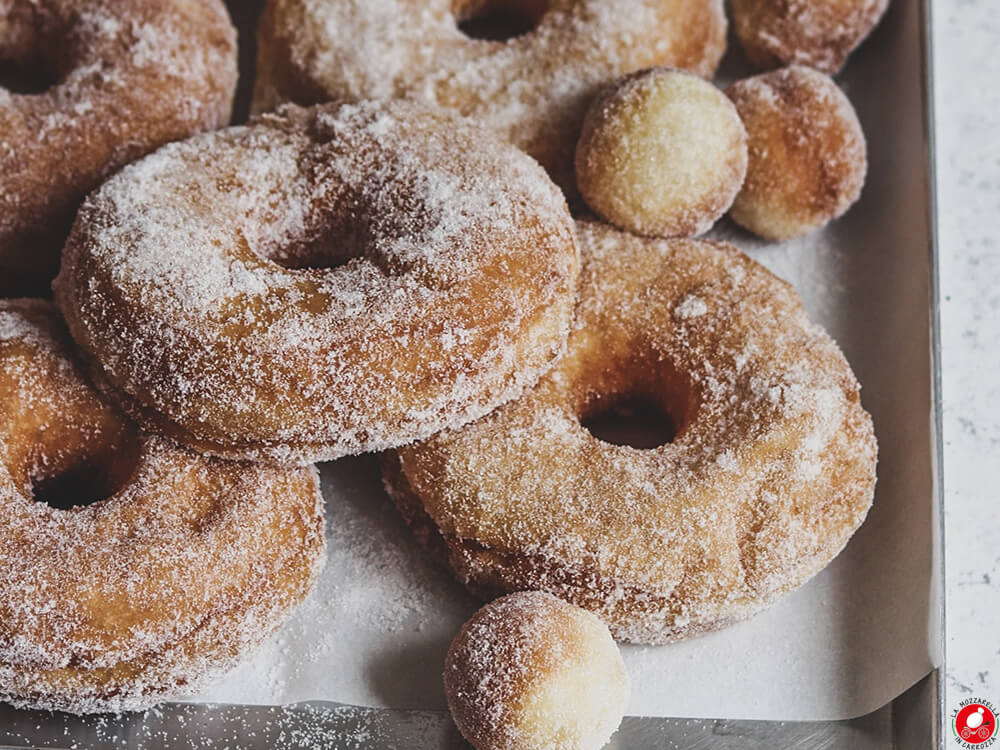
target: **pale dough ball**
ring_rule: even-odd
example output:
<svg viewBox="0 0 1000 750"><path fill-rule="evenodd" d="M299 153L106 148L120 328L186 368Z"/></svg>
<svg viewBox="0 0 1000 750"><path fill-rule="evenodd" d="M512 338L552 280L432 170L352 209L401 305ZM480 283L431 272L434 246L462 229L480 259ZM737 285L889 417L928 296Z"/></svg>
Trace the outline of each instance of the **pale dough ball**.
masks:
<svg viewBox="0 0 1000 750"><path fill-rule="evenodd" d="M729 208L744 179L747 163L747 142L745 130L731 102L710 83L694 75L669 68L652 68L622 78L601 94L587 113L577 147L575 163L578 187L588 205L604 219L635 234L658 237L688 237L704 233Z"/></svg>
<svg viewBox="0 0 1000 750"><path fill-rule="evenodd" d="M445 690L451 712L462 735L478 750L598 750L603 747L621 722L629 692L623 659L605 624L593 614L543 592L520 592L500 598L478 610L455 637L446 658L444 676Z"/></svg>
<svg viewBox="0 0 1000 750"><path fill-rule="evenodd" d="M836 73L844 64L848 56L869 34L885 12L889 0L732 0L733 25L737 36L748 58L759 67L766 69L792 64L806 65L830 74Z"/></svg>
<svg viewBox="0 0 1000 750"><path fill-rule="evenodd" d="M793 66L733 83L726 93L733 101L745 125L749 138L749 164L745 182L730 211L731 217L741 225L764 238L782 240L805 234L842 215L858 198L864 183L867 167L865 139L855 111L847 97L828 76L803 66Z"/></svg>

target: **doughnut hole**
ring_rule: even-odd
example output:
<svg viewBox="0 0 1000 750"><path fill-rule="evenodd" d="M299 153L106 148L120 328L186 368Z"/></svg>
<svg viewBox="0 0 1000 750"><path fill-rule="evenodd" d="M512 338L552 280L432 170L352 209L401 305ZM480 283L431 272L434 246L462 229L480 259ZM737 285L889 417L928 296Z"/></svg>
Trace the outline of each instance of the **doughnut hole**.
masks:
<svg viewBox="0 0 1000 750"><path fill-rule="evenodd" d="M577 410L577 416L582 426L596 439L607 444L650 450L673 442L692 423L698 408L697 393L689 378L680 373L667 361L659 362L654 355L632 358L628 367L609 368L580 380L597 385L579 396Z"/></svg>
<svg viewBox="0 0 1000 750"><path fill-rule="evenodd" d="M452 4L459 30L468 38L489 41L504 41L525 35L534 29L548 9L549 0L458 0Z"/></svg>
<svg viewBox="0 0 1000 750"><path fill-rule="evenodd" d="M654 237L688 237L704 233L729 209L743 182L747 165L747 136L735 108L722 92L696 75L668 68L652 68L620 78L597 98L586 115L576 151L575 166L578 187L586 203L602 218L635 234Z"/></svg>
<svg viewBox="0 0 1000 750"><path fill-rule="evenodd" d="M597 750L604 746L621 721L628 695L628 684L622 657L606 626L597 616L544 592L530 591L512 594L486 605L474 614L453 641L446 658L444 676L446 697L456 723L465 738L478 750L537 750L541 748L560 748L564 750Z"/></svg>
<svg viewBox="0 0 1000 750"><path fill-rule="evenodd" d="M65 21L59 22L49 16L42 25L28 7L31 3L20 3L13 8L0 26L0 89L5 89L12 94L25 95L36 95L43 94L61 83L68 71L72 69L78 51Z"/></svg>
<svg viewBox="0 0 1000 750"><path fill-rule="evenodd" d="M672 442L677 433L673 417L651 398L642 396L629 396L608 404L601 410L581 419L581 423L594 437L603 442L620 446L628 446L639 449L653 449Z"/></svg>
<svg viewBox="0 0 1000 750"><path fill-rule="evenodd" d="M127 484L133 476L139 461L139 441L134 426L116 415L94 413L88 418L83 415L54 424L42 435L29 455L31 460L22 470L34 500L62 510L90 505L113 496Z"/></svg>
<svg viewBox="0 0 1000 750"><path fill-rule="evenodd" d="M247 300L237 297L226 301L219 307L223 335L234 340L241 340L259 325L274 323L287 313L287 305L317 314L329 306L329 296L322 288L322 279L329 274L335 274L353 261L369 260L389 277L405 270L377 251L378 243L374 237L369 217L356 208L352 199L341 197L323 211L317 210L308 216L305 229L292 235L285 235L262 242L248 238L241 232L236 234L230 252L248 268L265 268L272 264L291 270L297 275L295 299L290 301L286 295L275 296L272 300L257 298ZM261 218L266 224L272 217L265 215Z"/></svg>
<svg viewBox="0 0 1000 750"><path fill-rule="evenodd" d="M59 509L87 506L112 496L130 481L139 463L140 444L136 426L115 409L101 401L79 373L69 373L58 370L41 371L31 366L32 354L17 350L20 345L7 342L0 346L0 395L8 408L0 419L0 429L7 438L0 452L0 458L6 471L25 496Z"/></svg>
<svg viewBox="0 0 1000 750"><path fill-rule="evenodd" d="M134 445L120 445L123 450L90 451L81 455L71 453L56 465L46 464L40 475L31 480L32 497L37 501L62 510L90 505L113 496L128 483L138 462L138 446Z"/></svg>
<svg viewBox="0 0 1000 750"><path fill-rule="evenodd" d="M760 69L768 70L792 63L805 65L832 75L842 68L851 52L868 36L888 7L888 0L828 0L812 3L766 0L732 0L731 9L734 31L748 59Z"/></svg>
<svg viewBox="0 0 1000 750"><path fill-rule="evenodd" d="M747 130L749 141L749 160L746 180L730 211L731 217L742 226L766 239L785 240L813 231L845 213L860 195L866 175L867 163L865 138L853 106L831 78L817 71L801 66L793 66L733 83L726 92L735 104Z"/></svg>
<svg viewBox="0 0 1000 750"><path fill-rule="evenodd" d="M441 209L425 206L426 184L410 175L397 177L390 190L384 190L378 195L364 194L363 186L345 184L335 176L328 177L328 193L306 213L302 224L287 232L275 232L264 238L260 233L238 232L230 252L250 267L262 263L272 263L290 270L303 271L302 282L308 285L316 276L334 272L354 261L364 261L378 268L387 277L409 275L429 288L440 289L449 282L440 280L441 266L429 261L412 248L430 240L441 224ZM280 224L287 205L280 200L255 214L255 220L265 225ZM236 196L251 188L237 177L220 183L220 189Z"/></svg>
<svg viewBox="0 0 1000 750"><path fill-rule="evenodd" d="M59 82L58 77L43 65L24 65L12 60L6 60L0 59L0 89L5 89L12 94L23 95L36 95L44 93L54 86Z"/></svg>
<svg viewBox="0 0 1000 750"><path fill-rule="evenodd" d="M271 263L290 270L327 271L346 265L352 260L375 255L372 251L375 245L373 221L378 218L363 209L363 202L360 196L341 182L331 177L330 193L325 200L314 203L306 213L302 225L291 231L256 232L240 227L232 234L231 252L250 268ZM260 196L260 185L254 185L245 175L233 174L217 179L216 188L226 199L250 193L258 196L258 203L252 213L254 224L265 227L281 227L293 209L288 203L289 197L277 191L273 194Z"/></svg>
<svg viewBox="0 0 1000 750"><path fill-rule="evenodd" d="M344 220L336 222L336 226L326 226L316 237L291 239L279 245L261 248L253 248L252 252L258 256L291 270L330 270L346 265L352 260L366 256L366 247L371 245L369 234L362 222Z"/></svg>

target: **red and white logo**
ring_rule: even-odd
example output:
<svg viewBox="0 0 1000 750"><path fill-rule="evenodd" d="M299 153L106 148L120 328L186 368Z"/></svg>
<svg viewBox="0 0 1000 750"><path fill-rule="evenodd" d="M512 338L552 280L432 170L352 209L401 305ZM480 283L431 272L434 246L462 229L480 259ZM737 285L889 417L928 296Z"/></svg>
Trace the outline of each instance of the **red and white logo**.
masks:
<svg viewBox="0 0 1000 750"><path fill-rule="evenodd" d="M997 712L994 706L988 701L976 699L966 699L961 702L959 708L952 717L952 727L958 744L965 748L987 748L997 740Z"/></svg>

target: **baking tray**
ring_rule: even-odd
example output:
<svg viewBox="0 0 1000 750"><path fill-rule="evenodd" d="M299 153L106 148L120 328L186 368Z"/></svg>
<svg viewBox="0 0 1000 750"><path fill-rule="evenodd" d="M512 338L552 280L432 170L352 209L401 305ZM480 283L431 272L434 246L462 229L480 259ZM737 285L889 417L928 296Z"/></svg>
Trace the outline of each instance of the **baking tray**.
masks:
<svg viewBox="0 0 1000 750"><path fill-rule="evenodd" d="M281 706L254 706L168 703L143 714L81 717L0 707L0 748L95 748L116 747L161 748L241 747L250 748L465 748L446 712L377 709L312 702ZM944 650L942 485L940 468L941 426L937 269L936 265L930 1L926 0L895 0L884 21L857 55L877 59L885 48L901 52L890 62L905 73L901 85L884 93L895 122L908 123L899 129L889 122L874 133L866 122L873 149L891 141L895 159L883 168L899 170L920 194L913 200L897 203L897 196L865 192L863 210L873 218L886 211L906 210L914 228L907 254L911 279L926 295L927 372L914 372L914 379L925 379L929 398L926 440L929 444L930 498L934 520L932 585L928 601L932 646L937 646L937 664ZM945 748L943 670L938 668L890 703L864 716L843 721L793 722L627 717L608 748L811 748L856 748L860 750L887 750L891 748ZM231 0L229 6L241 34L241 71L251 70L255 54L252 31L260 3ZM236 102L236 120L245 119L252 76L245 76Z"/></svg>

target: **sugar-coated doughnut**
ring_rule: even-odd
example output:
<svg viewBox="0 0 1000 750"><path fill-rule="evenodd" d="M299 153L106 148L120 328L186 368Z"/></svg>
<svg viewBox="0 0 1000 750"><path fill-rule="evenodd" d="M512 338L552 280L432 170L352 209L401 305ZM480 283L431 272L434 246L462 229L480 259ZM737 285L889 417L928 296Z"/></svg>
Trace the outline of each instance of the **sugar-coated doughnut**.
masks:
<svg viewBox="0 0 1000 750"><path fill-rule="evenodd" d="M543 589L603 616L617 640L657 643L697 634L752 615L820 571L841 549L868 512L875 484L876 445L871 420L859 403L859 385L839 348L819 326L809 322L796 291L730 245L689 240L647 240L587 221L578 228L583 260L577 318L561 362L524 396L468 426L398 450L385 458L385 484L418 536L473 591L487 597L503 591ZM674 440L651 450L602 442L580 422L635 398L653 403L677 425Z"/></svg>
<svg viewBox="0 0 1000 750"><path fill-rule="evenodd" d="M856 113L848 98L827 75L803 66L792 66L736 82L725 91L734 103L747 130L749 141L749 161L745 182L730 211L731 217L741 225L764 238L782 240L805 234L844 214L860 195L867 171L866 141Z"/></svg>
<svg viewBox="0 0 1000 750"><path fill-rule="evenodd" d="M45 301L20 299L0 301L0 592L0 699L18 706L80 713L135 710L198 691L208 680L232 666L279 626L313 586L323 560L322 502L315 468L285 469L202 457L141 431L90 387L70 350L71 343L54 307Z"/></svg>
<svg viewBox="0 0 1000 750"><path fill-rule="evenodd" d="M550 368L564 346L574 302L579 260L572 221L562 195L532 158L454 114L409 101L285 108L250 124L170 145L122 171L86 200L68 241L54 291L74 337L88 355L98 381L142 424L199 450L222 456L300 463L400 445L475 419L515 396Z"/></svg>
<svg viewBox="0 0 1000 750"><path fill-rule="evenodd" d="M747 134L732 102L712 84L692 74L668 68L654 68L631 74L615 82L597 98L585 117L575 161L578 188L587 204L601 217L622 228L644 236L685 237L704 233L729 209L744 180L747 164Z"/></svg>
<svg viewBox="0 0 1000 750"><path fill-rule="evenodd" d="M889 0L732 0L733 23L736 35L748 58L760 68L769 69L792 64L805 65L833 75L841 69L852 51L867 37L887 9Z"/></svg>
<svg viewBox="0 0 1000 750"><path fill-rule="evenodd" d="M0 89L0 293L14 293L22 287L46 287L57 269L59 254L76 210L86 193L121 166L167 142L222 126L228 121L237 78L236 34L221 0L0 0L0 58L27 73L47 79L48 89L34 93Z"/></svg>
<svg viewBox="0 0 1000 750"><path fill-rule="evenodd" d="M260 112L288 99L304 105L329 100L412 97L457 110L480 121L539 160L564 190L573 191L573 150L585 110L597 92L619 75L654 65L671 65L710 77L725 50L726 24L722 0L381 0L268 0L259 24L258 61L254 105ZM506 40L471 38L463 32L462 21L505 11L525 22L525 33Z"/></svg>
<svg viewBox="0 0 1000 750"><path fill-rule="evenodd" d="M485 605L472 616L452 642L446 658L444 674L445 692L454 719L463 736L478 750L601 750L622 720L629 691L623 659L605 624L595 615L539 590L514 593Z"/></svg>

